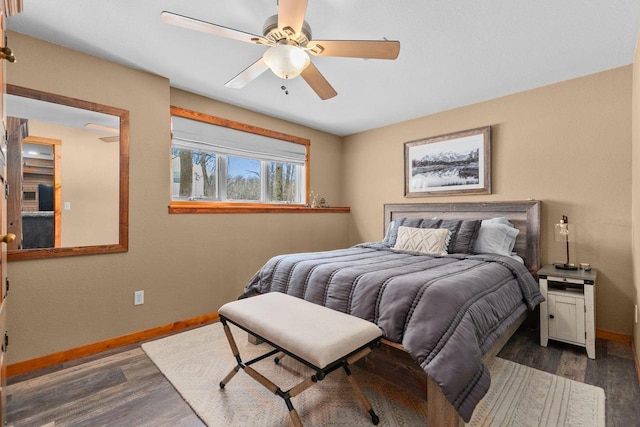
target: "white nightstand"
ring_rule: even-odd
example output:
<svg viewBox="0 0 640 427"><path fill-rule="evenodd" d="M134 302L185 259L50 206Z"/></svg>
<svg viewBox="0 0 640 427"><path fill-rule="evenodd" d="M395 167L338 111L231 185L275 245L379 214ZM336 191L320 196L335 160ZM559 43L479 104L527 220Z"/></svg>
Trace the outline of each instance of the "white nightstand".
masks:
<svg viewBox="0 0 640 427"><path fill-rule="evenodd" d="M586 347L588 358L595 359L595 289L597 272L594 268L589 271L581 270L563 270L550 265L546 265L538 271L540 291L547 301L540 304L540 337L541 345L546 347L549 339L565 342Z"/></svg>

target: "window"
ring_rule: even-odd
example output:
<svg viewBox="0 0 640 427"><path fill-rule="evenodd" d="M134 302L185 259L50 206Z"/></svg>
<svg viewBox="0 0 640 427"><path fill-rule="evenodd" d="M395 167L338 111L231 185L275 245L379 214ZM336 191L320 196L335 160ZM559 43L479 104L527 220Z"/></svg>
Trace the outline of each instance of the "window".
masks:
<svg viewBox="0 0 640 427"><path fill-rule="evenodd" d="M304 205L307 201L309 140L299 138L178 108L171 107L172 141L172 175L172 206L186 204L205 206L249 206L253 204Z"/></svg>

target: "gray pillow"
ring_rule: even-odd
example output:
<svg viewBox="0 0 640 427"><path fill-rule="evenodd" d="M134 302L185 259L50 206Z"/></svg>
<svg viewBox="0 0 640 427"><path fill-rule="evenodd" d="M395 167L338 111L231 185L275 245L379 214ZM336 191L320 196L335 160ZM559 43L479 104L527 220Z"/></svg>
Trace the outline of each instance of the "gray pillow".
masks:
<svg viewBox="0 0 640 427"><path fill-rule="evenodd" d="M473 253L474 244L477 238L482 221L480 220L443 220L438 228L448 228L451 232L451 238L447 252L450 254L457 253L468 254Z"/></svg>
<svg viewBox="0 0 640 427"><path fill-rule="evenodd" d="M390 222L387 228L386 234L382 242L386 246L390 247L394 246L397 239L398 228L403 225L403 221L407 219L402 217L401 218L397 218Z"/></svg>
<svg viewBox="0 0 640 427"><path fill-rule="evenodd" d="M430 218L426 219L423 219L423 220L420 226L422 228L441 228L440 225L442 221L441 219L437 218Z"/></svg>
<svg viewBox="0 0 640 427"><path fill-rule="evenodd" d="M474 244L481 224L481 220L442 220L438 218L407 218L401 217L393 220L389 226L383 242L386 246L392 247L396 244L398 228L401 226L416 228L444 228L450 230L450 242L446 249L447 253L462 253L466 254L473 253Z"/></svg>
<svg viewBox="0 0 640 427"><path fill-rule="evenodd" d="M395 244L397 239L398 228L401 226L413 228L439 228L438 225L441 221L438 219L410 218L400 217L393 220L389 225L384 239L382 243L392 248Z"/></svg>

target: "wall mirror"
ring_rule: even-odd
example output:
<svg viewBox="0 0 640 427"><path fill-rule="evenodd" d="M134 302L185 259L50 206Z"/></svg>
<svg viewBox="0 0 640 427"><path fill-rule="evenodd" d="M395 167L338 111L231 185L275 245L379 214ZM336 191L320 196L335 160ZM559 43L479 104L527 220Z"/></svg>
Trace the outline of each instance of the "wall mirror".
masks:
<svg viewBox="0 0 640 427"><path fill-rule="evenodd" d="M15 241L8 245L8 260L17 260L128 251L129 114L126 110L7 84L5 100L7 139L7 180L8 184L7 213L8 231L16 235Z"/></svg>

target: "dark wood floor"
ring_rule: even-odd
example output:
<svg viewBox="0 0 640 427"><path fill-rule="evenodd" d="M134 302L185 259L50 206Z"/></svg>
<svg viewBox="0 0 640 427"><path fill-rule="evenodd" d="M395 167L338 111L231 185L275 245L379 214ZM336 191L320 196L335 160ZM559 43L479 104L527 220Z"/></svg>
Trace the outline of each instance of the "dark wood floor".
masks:
<svg viewBox="0 0 640 427"><path fill-rule="evenodd" d="M202 426L202 423L137 344L19 377L10 378L8 390L8 420L10 426L42 426L55 421L56 426ZM538 330L528 328L526 323L509 341L499 356L524 365L601 387L605 390L607 426L640 426L640 389L636 375L631 347L607 341L596 340L596 360L587 359L585 349L552 341L547 348L539 347Z"/></svg>

